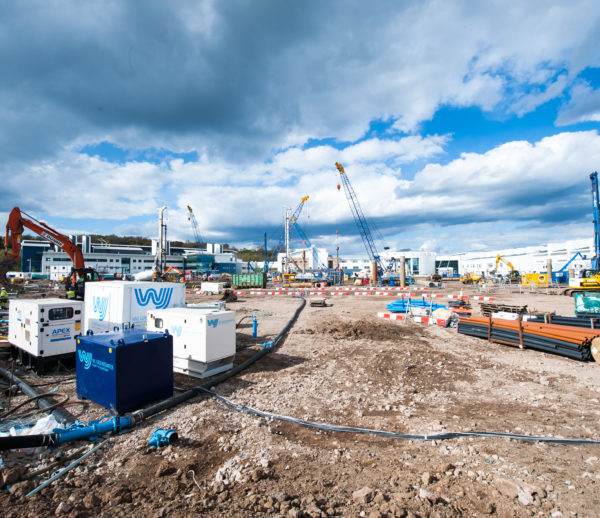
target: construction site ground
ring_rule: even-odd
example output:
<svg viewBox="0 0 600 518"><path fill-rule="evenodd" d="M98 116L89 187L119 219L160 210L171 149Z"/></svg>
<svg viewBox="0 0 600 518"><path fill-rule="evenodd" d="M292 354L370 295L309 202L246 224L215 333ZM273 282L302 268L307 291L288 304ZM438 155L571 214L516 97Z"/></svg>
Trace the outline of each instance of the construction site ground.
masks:
<svg viewBox="0 0 600 518"><path fill-rule="evenodd" d="M330 432L232 411L216 399L201 395L122 434L110 437L103 447L57 481L30 498L24 495L59 469L95 446L90 442L74 442L55 449L1 453L3 482L12 482L0 496L2 516L158 516L397 516L447 517L462 516L598 516L600 512L600 446L557 445L489 437L471 437L439 441L403 440L356 433ZM536 351L513 348L458 334L456 329L405 322L387 322L376 316L396 297L328 296L329 307L305 307L281 346L244 371L213 389L237 404L309 421L423 435L451 431L509 432L554 437L600 439L600 367ZM252 339L250 318L237 329L238 354L236 364L251 356L259 344L273 339L292 315L301 300L290 296L243 296L228 305L239 321L245 314L258 316L258 338ZM39 378L17 365L16 374L43 391L57 387L72 398L65 408L74 418L86 423L107 413L90 401L77 401L72 372ZM573 299L559 295L505 291L493 295L496 301L573 316ZM176 429L180 439L172 445L155 450L145 445L156 427ZM55 462L57 466L35 479L14 483L25 474ZM175 386L183 388L201 384L202 380L175 374ZM435 293L476 293L457 284L429 290ZM192 294L187 302L217 299ZM477 302L472 302L475 314L479 313ZM13 405L26 398L13 397Z"/></svg>

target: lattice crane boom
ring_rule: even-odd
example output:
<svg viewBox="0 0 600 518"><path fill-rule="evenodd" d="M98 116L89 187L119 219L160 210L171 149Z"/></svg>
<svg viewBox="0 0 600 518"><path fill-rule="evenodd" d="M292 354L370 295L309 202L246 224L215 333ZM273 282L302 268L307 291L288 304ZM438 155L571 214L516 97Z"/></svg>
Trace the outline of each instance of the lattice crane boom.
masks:
<svg viewBox="0 0 600 518"><path fill-rule="evenodd" d="M368 255L371 262L377 263L378 269L381 273L385 270L375 244L370 226L361 208L356 194L342 165L337 162L335 164L339 172L342 185L344 186L344 191L363 242Z"/></svg>
<svg viewBox="0 0 600 518"><path fill-rule="evenodd" d="M187 208L189 213L188 219L191 223L195 240L199 249L201 249L201 245L203 241L202 237L200 233L197 221L192 209L188 204Z"/></svg>
<svg viewBox="0 0 600 518"><path fill-rule="evenodd" d="M313 265L313 269L318 269L323 268L323 265L319 264L318 254L316 248L312 246L311 242L306 234L295 219L292 219L292 223L294 228L297 232L302 240L303 244L306 248L311 248L312 250Z"/></svg>

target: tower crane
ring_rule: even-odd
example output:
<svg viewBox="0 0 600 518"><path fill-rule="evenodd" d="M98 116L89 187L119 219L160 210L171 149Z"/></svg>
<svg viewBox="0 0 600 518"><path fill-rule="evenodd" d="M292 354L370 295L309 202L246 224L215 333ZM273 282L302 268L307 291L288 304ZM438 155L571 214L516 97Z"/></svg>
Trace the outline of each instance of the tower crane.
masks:
<svg viewBox="0 0 600 518"><path fill-rule="evenodd" d="M385 269L375 244L370 226L361 208L355 192L342 165L337 162L335 163L340 175L341 183L344 187L344 191L357 226L371 263L377 263L378 274L381 275ZM338 189L341 187L338 184Z"/></svg>
<svg viewBox="0 0 600 518"><path fill-rule="evenodd" d="M201 249L201 245L203 241L201 236L196 218L191 207L192 206L187 205L188 213L189 211L188 219L191 223L194 235L195 240L199 249Z"/></svg>

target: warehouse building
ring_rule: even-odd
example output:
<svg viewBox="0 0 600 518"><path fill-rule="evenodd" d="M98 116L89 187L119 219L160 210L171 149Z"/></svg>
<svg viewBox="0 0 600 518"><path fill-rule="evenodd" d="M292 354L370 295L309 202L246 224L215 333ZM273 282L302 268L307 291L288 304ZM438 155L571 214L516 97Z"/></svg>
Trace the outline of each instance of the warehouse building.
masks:
<svg viewBox="0 0 600 518"><path fill-rule="evenodd" d="M78 241L77 236L70 236L72 241L81 249L87 266L95 269L102 275L112 274L131 275L152 269L156 250L156 241L151 245L123 245L104 243L92 243L90 236L83 235ZM222 245L209 243L206 250L199 251L195 248L173 247L168 241L166 264L182 271L197 273L215 272L222 273L238 273L241 269L241 263L237 259L236 252L223 250ZM39 272L49 274L51 279L56 280L68 275L72 267L71 257L57 247L47 242L34 240L23 240L21 250L21 272Z"/></svg>
<svg viewBox="0 0 600 518"><path fill-rule="evenodd" d="M536 246L495 250L491 251L469 252L458 254L438 256L436 262L438 271L451 264L456 274L474 273L478 275L482 272L487 275L495 268L498 255L505 260L498 263L498 273L506 274L510 271L505 261L510 262L517 271L528 273L541 273L547 271L548 260L551 260L553 273L561 270L573 257L578 256L567 266L576 272L591 267L591 259L594 254L593 239L577 239L558 243L550 243Z"/></svg>

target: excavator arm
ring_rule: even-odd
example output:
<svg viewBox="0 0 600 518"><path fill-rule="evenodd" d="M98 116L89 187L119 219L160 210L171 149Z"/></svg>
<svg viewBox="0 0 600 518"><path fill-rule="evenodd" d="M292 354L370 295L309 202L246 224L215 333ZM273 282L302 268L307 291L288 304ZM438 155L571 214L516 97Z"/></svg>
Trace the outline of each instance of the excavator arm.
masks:
<svg viewBox="0 0 600 518"><path fill-rule="evenodd" d="M26 213L22 213L19 207L14 207L11 212L6 227L5 244L5 248L8 249L10 243L11 253L12 257L16 260L19 258L21 250L21 238L25 228L27 228L56 245L66 252L69 256L75 269L81 269L85 268L85 264L83 254L71 240L50 227L45 223L37 220ZM29 217L24 217L24 214Z"/></svg>
<svg viewBox="0 0 600 518"><path fill-rule="evenodd" d="M507 265L510 270L508 277L509 280L512 281L520 282L521 278L521 274L515 268L512 263L505 259L499 255L497 255L495 269L494 271L497 271L499 263L502 261Z"/></svg>
<svg viewBox="0 0 600 518"><path fill-rule="evenodd" d="M18 260L21 250L21 238L25 228L29 229L57 246L67 253L73 263L73 267L65 285L67 291L73 291L76 299L83 300L85 291L85 282L102 280L94 268L86 268L83 254L69 238L58 232L45 223L40 221L25 213L22 213L19 207L14 207L10 214L6 227L5 247L8 251L9 243L13 259Z"/></svg>

